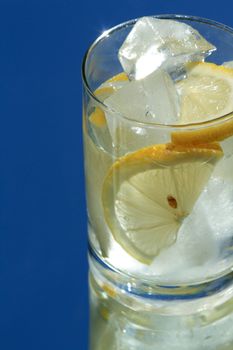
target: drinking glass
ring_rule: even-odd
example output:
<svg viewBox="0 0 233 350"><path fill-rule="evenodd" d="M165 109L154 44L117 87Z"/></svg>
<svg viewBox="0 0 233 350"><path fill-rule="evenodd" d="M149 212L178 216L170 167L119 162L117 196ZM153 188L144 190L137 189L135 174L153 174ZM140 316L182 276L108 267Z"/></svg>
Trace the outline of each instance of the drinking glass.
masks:
<svg viewBox="0 0 233 350"><path fill-rule="evenodd" d="M82 70L83 78L83 132L88 220L89 256L90 326L90 350L188 350L233 350L233 135L233 114L229 113L208 121L178 125L168 125L138 120L123 114L120 107L109 108L105 102L108 97L128 83L128 76L123 72L118 57L119 49L137 20L131 20L104 32L89 48L84 58ZM218 65L233 59L233 29L213 21L195 17L175 15L161 15L154 18L175 20L190 25L218 49L205 60ZM128 100L129 106L138 103L132 96Z"/></svg>

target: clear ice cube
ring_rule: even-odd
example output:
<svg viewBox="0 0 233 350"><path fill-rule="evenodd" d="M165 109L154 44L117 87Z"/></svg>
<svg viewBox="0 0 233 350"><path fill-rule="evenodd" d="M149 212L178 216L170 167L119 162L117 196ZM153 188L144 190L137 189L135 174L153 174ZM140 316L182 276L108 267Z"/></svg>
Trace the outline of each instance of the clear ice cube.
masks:
<svg viewBox="0 0 233 350"><path fill-rule="evenodd" d="M228 244L232 237L233 215L232 217L233 207L233 183L225 179L215 177L211 177L206 189L202 193L196 203L192 213L185 219L179 231L177 240L175 244L164 250L156 257L150 268L164 278L174 278L179 281L180 280L193 281L197 278L203 278L211 273L216 272L217 266L216 264L220 256L225 256L229 248ZM224 269L224 265L219 264L218 269ZM216 268L213 270L213 265ZM227 264L227 260L224 262Z"/></svg>
<svg viewBox="0 0 233 350"><path fill-rule="evenodd" d="M172 124L177 122L179 113L179 104L178 95L173 81L167 73L159 69L146 77L145 79L131 81L126 84L120 89L107 98L104 102L112 111L107 113L106 114L107 123L112 137L114 137L115 131L120 122L119 114L120 115L134 121L164 124ZM113 112L117 110L117 114Z"/></svg>
<svg viewBox="0 0 233 350"><path fill-rule="evenodd" d="M143 17L137 21L121 47L118 54L119 59L124 70L131 78L140 79L148 75L160 67L164 68L170 72L175 71L188 61L201 61L213 51L217 49L202 37L199 32L187 24L177 21L165 19L158 19L151 17Z"/></svg>

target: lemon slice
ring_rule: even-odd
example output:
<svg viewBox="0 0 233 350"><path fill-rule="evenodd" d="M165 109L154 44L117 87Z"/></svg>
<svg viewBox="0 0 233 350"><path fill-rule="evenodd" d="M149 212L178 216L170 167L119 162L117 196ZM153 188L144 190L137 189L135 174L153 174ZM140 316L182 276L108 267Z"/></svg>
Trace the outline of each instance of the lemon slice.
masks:
<svg viewBox="0 0 233 350"><path fill-rule="evenodd" d="M198 128L194 126L189 128L189 130L179 131L173 132L171 135L171 139L174 144L187 145L196 145L204 143L209 143L217 141L222 141L232 136L233 134L233 114L225 118L222 118L213 125L210 126L204 123L203 125Z"/></svg>
<svg viewBox="0 0 233 350"><path fill-rule="evenodd" d="M112 77L99 86L94 92L95 95L102 101L108 97L115 91L122 87L124 84L124 83L128 81L128 76L123 72L120 73Z"/></svg>
<svg viewBox="0 0 233 350"><path fill-rule="evenodd" d="M177 83L177 87L180 97L181 105L180 124L194 124L208 121L228 115L225 120L221 119L211 126L207 123L195 128L195 126L189 128L189 130L174 132L172 135L172 141L181 144L194 144L221 141L233 134L233 114L231 118L228 114L233 112L233 69L225 66L219 66L212 63L201 62L197 63L190 63L187 67L187 78Z"/></svg>
<svg viewBox="0 0 233 350"><path fill-rule="evenodd" d="M121 82L123 81L127 81L129 80L128 76L125 72L121 72L107 80L108 83L111 83L121 81Z"/></svg>
<svg viewBox="0 0 233 350"><path fill-rule="evenodd" d="M101 84L99 88L94 91L94 93L99 100L103 102L106 98L107 98L113 93L119 89L124 85L124 83L128 81L128 77L127 77L126 73L122 72L114 76L102 84ZM90 122L96 127L102 128L102 127L106 126L106 120L105 115L101 108L98 105L94 110L90 116Z"/></svg>
<svg viewBox="0 0 233 350"><path fill-rule="evenodd" d="M123 157L114 163L104 181L102 195L102 200L105 219L116 241L132 256L145 264L149 264L162 249L174 243L183 220L190 212L209 178L216 162L222 155L222 150L218 144L203 145L199 147L186 147L169 144L162 144L144 148Z"/></svg>
<svg viewBox="0 0 233 350"><path fill-rule="evenodd" d="M220 66L212 63L202 62L197 63L190 63L187 67L187 79L184 79L177 84L177 88L181 98L181 111L180 120L182 124L195 123L223 116L233 111L233 69L228 67Z"/></svg>
<svg viewBox="0 0 233 350"><path fill-rule="evenodd" d="M100 128L104 127L106 124L106 120L105 115L101 108L98 107L97 106L91 114L89 118L90 123L95 127Z"/></svg>

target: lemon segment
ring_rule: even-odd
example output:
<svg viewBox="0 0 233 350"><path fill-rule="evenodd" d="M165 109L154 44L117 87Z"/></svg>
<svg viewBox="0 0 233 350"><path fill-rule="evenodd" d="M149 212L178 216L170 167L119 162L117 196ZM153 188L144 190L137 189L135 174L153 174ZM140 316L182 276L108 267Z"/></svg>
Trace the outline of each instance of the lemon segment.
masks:
<svg viewBox="0 0 233 350"><path fill-rule="evenodd" d="M222 150L218 144L206 145L195 147L186 147L169 144L163 144L148 147L127 155L115 162L104 180L102 198L105 219L115 240L133 257L145 264L149 264L162 249L169 246L175 242L178 231L184 218L191 212L194 205L210 176L217 161L222 155Z"/></svg>

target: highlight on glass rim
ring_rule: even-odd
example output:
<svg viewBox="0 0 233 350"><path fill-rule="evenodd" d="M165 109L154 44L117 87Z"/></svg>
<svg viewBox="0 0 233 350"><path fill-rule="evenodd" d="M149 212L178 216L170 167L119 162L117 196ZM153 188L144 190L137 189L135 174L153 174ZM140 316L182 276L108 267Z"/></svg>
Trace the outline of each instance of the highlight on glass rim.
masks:
<svg viewBox="0 0 233 350"><path fill-rule="evenodd" d="M233 350L233 80L233 29L219 23L202 18L177 15L144 16L119 25L107 31L94 42L86 53L83 63L83 137L84 145L89 247L90 333L90 350Z"/></svg>

